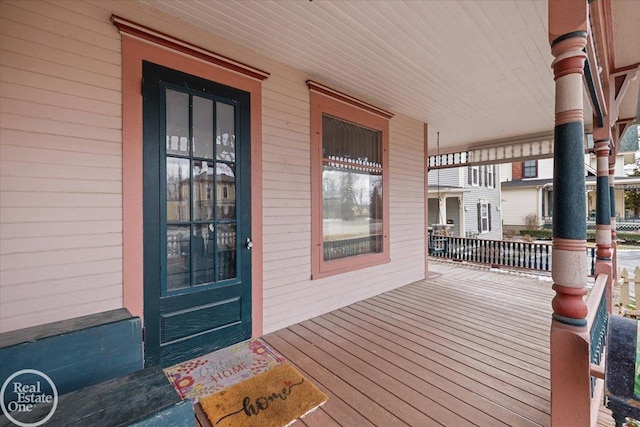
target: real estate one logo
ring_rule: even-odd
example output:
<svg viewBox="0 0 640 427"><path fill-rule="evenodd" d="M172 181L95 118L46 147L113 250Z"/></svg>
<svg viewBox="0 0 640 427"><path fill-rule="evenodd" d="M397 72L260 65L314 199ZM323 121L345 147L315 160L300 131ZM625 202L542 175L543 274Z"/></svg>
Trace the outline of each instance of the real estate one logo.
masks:
<svg viewBox="0 0 640 427"><path fill-rule="evenodd" d="M14 373L5 380L0 391L0 406L4 414L8 420L21 427L36 427L41 425L48 421L54 414L58 403L58 392L56 386L49 376L38 370L32 369L24 369ZM39 420L33 420L31 414L36 408L38 406L38 413L42 415ZM46 408L50 408L47 412L40 409L41 407ZM27 422L25 417L28 417L29 421Z"/></svg>

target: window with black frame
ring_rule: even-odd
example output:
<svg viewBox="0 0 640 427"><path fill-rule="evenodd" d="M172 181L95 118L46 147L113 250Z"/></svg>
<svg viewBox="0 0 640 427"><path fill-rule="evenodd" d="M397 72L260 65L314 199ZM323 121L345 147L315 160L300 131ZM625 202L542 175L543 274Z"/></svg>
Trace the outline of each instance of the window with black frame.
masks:
<svg viewBox="0 0 640 427"><path fill-rule="evenodd" d="M536 178L538 174L537 173L537 160L531 160L527 161L523 161L523 178Z"/></svg>

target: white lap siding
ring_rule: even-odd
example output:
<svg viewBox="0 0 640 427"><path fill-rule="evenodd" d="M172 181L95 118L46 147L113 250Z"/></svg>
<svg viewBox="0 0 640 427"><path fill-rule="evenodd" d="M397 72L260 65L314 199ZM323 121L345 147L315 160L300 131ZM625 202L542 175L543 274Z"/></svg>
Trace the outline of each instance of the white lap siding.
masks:
<svg viewBox="0 0 640 427"><path fill-rule="evenodd" d="M0 8L0 332L120 307L122 303L121 95L120 38L103 14L84 4L65 4L65 8L52 3L23 1L2 1Z"/></svg>
<svg viewBox="0 0 640 427"><path fill-rule="evenodd" d="M263 83L263 111L262 166L264 262L252 268L263 268L263 301L253 301L264 306L264 333L268 332L425 277L424 212L423 123L398 115L390 121L390 188L384 190L390 202L391 263L317 280L311 280L310 142L309 91L304 81L315 76L276 62L242 46L138 3L102 1L75 2L61 1L44 2L2 1L0 5L1 188L0 261L0 332L116 308L123 306L122 270L128 261L122 258L122 106L120 34L108 19L113 13L264 70L272 74ZM335 87L348 93L350 88Z"/></svg>
<svg viewBox="0 0 640 427"><path fill-rule="evenodd" d="M269 70L273 74L263 83L264 167L263 177L264 203L264 329L266 333L420 279L424 277L424 221L423 124L402 116L392 118L390 124L390 188L387 193L390 197L391 245L391 263L316 280L310 280L311 240L309 94L305 81L309 76L286 67L273 65Z"/></svg>

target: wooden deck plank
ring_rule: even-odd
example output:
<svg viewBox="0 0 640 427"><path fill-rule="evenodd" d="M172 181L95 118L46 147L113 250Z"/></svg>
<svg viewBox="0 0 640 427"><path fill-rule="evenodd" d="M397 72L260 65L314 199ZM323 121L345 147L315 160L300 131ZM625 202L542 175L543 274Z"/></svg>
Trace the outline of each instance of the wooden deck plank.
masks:
<svg viewBox="0 0 640 427"><path fill-rule="evenodd" d="M290 328L293 332L308 338L314 345L331 353L341 361L372 380L378 385L382 385L386 390L395 395L396 399L403 401L414 408L419 412L415 420L405 420L412 425L422 424L431 418L440 423L448 425L464 423L466 418L459 409L457 414L449 409L457 405L468 406L465 402L455 398L448 399L448 404L444 405L433 402L428 394L418 391L425 386L420 378L389 363L385 360L374 356L371 350L359 351L357 346L349 345L348 341L312 322L305 322ZM472 415L482 419L484 415L476 411ZM438 392L435 388L431 388L431 395Z"/></svg>
<svg viewBox="0 0 640 427"><path fill-rule="evenodd" d="M429 323L429 331L477 351L491 355L506 363L515 363L519 366L543 376L548 376L548 363L546 364L538 358L530 356L508 346L508 339L503 342L497 342L488 337L483 339L463 329L456 329L446 324L446 319L441 319L441 322L435 322ZM403 313L403 308L386 308L369 300L349 306L349 309L371 314L380 320L384 320L405 323L419 329L424 327L425 319L419 320L413 319ZM430 314L424 314L429 318L434 318Z"/></svg>
<svg viewBox="0 0 640 427"><path fill-rule="evenodd" d="M476 312L492 314L487 320L489 323L499 325L509 330L514 330L523 335L530 336L544 341L548 340L548 330L541 329L541 324L550 326L551 321L542 308L525 307L514 304L507 309L495 311L496 307L486 303L478 297L471 298L464 292L458 291L454 293L440 290L437 286L425 287L406 287L403 293L409 296L416 296L440 310L447 310L450 315L456 315L463 318L472 318ZM447 301L447 305L442 305L443 298ZM548 309L549 305L545 304L544 309Z"/></svg>
<svg viewBox="0 0 640 427"><path fill-rule="evenodd" d="M596 426L599 427L615 427L615 422L613 418L610 410L603 405L602 405L600 409L598 414L598 418Z"/></svg>
<svg viewBox="0 0 640 427"><path fill-rule="evenodd" d="M510 345L514 345L514 349L519 350L526 349L526 353L536 357L548 360L548 340L534 339L529 331L523 334L523 329L517 327L517 319L513 319L512 328L506 328L504 323L495 322L493 313L489 311L475 310L457 315L436 301L427 301L419 294L405 295L401 293L381 294L378 298L394 307L402 307L406 306L411 308L411 313L421 317L429 314L431 319L437 319L437 323L457 328L462 327L472 333L478 332L491 335L498 339L507 337ZM423 283L424 288L428 288L431 284ZM530 332L534 327L527 327ZM537 329L543 329L539 325Z"/></svg>
<svg viewBox="0 0 640 427"><path fill-rule="evenodd" d="M510 318L516 315L520 315L520 323L539 326L538 322L551 323L545 312L551 304L548 303L542 304L537 304L510 297L508 301L503 301L499 304L492 304L487 301L493 298L503 298L507 292L521 292L520 288L514 287L505 289L500 292L478 292L472 288L479 285L476 283L464 281L459 281L455 288L448 287L442 290L442 297L453 307L472 308L485 311L498 309L495 313L498 318ZM545 294L535 294L526 296L526 299L532 300L541 298L548 299L549 303L552 298ZM434 284L438 290L439 283L437 282L428 282ZM440 292L432 292L438 298Z"/></svg>
<svg viewBox="0 0 640 427"><path fill-rule="evenodd" d="M501 414L509 425L526 425L526 421L518 417L519 422L510 418L510 411L543 423L548 418L548 412L537 408L548 408L548 391L541 393L547 396L547 399L532 394L524 381L520 389L496 378L486 371L491 369L478 364L473 368L432 349L433 345L429 340L416 339L406 335L396 334L396 330L390 329L386 334L384 327L377 324L357 321L350 326L343 316L336 316L337 322L333 330L338 331L340 327L351 329L355 335L349 337L354 344L366 345L378 356L383 357L404 369L415 372L436 388L465 399L478 408L494 415L503 413L502 407L507 408L507 414ZM380 332L367 331L366 328L377 328ZM313 322L322 322L326 317L314 319Z"/></svg>
<svg viewBox="0 0 640 427"><path fill-rule="evenodd" d="M532 326L536 332L541 330L541 324L549 326L551 322L550 305L553 294L546 283L528 283L528 287L516 278L498 273L493 273L501 279L509 282L494 290L488 289L488 284L471 280L461 280L456 278L455 285L439 286L440 281L445 280L445 278L433 281L425 281L434 285L427 288L409 285L404 288L413 292L419 292L424 296L446 301L448 306L455 308L466 308L471 311L491 312L498 319L506 319L520 325ZM527 289L535 292L525 293Z"/></svg>
<svg viewBox="0 0 640 427"><path fill-rule="evenodd" d="M429 268L435 273L432 279L411 284L265 336L265 340L329 395L329 400L322 408L295 424L311 426L338 425L413 425L546 426L550 425L549 356L548 337L551 315L550 299L553 294L548 284L531 278L432 263ZM454 300L456 304L442 304Z"/></svg>
<svg viewBox="0 0 640 427"><path fill-rule="evenodd" d="M342 426L338 422L331 417L322 407L318 407L312 412L305 415L304 417L297 420L290 425L294 427L309 426L321 425L329 427L336 426Z"/></svg>
<svg viewBox="0 0 640 427"><path fill-rule="evenodd" d="M371 378L361 372L364 366L358 366L359 369L346 364L339 357L316 346L305 337L298 335L290 329L279 332L286 340L297 347L303 347L306 354L328 371L377 404L377 407L371 407L362 414L366 416L378 409L378 414L387 418L379 422L385 425L417 425L424 424L427 419L423 413L405 402L399 399L392 393ZM359 406L355 405L356 409L360 410Z"/></svg>
<svg viewBox="0 0 640 427"><path fill-rule="evenodd" d="M538 425L534 423L529 423L511 410L480 396L473 390L479 388L485 393L490 392L484 384L477 385L472 379L459 374L448 367L428 359L413 351L405 351L380 339L374 340L341 330L338 324L326 323L327 328L321 327L322 319L315 319L311 322L300 325L327 336L327 342L322 345L329 346L334 344L348 349L349 354L359 358L377 369L386 371L390 375L410 386L416 392L426 397L431 401L422 405L435 402L447 408L452 408L469 422L490 425ZM507 397L507 402L517 407L518 402ZM461 425L445 420L441 420L447 425ZM351 360L350 355L344 355L344 360ZM538 414L543 420L546 414ZM501 396L494 400L502 400ZM431 417L433 412L427 411Z"/></svg>
<svg viewBox="0 0 640 427"><path fill-rule="evenodd" d="M423 314L425 307L430 311L424 314L434 313L433 319L438 319L438 323L446 325L464 325L465 329L476 330L509 338L509 343L516 343L520 345L514 348L520 350L523 346L534 351L529 353L536 356L540 355L548 359L548 340L536 340L533 344L529 338L533 329L535 335L548 334L550 323L551 306L545 308L548 315L544 322L520 325L518 320L528 315L517 312L511 319L504 319L514 325L509 329L503 331L514 331L516 334L506 333L489 326L494 325L499 326L494 319L496 307L486 310L482 310L472 303L469 303L467 312L462 316L452 316L447 306L443 311L441 300L424 298L420 292L426 291L441 292L440 287L428 282L418 282L402 288L396 292L384 294L369 301L376 301L378 297L386 300L393 299L396 305L401 307L408 303L417 308L417 314ZM455 296L450 297L443 295L445 301L457 300ZM526 331L525 336L521 336L520 331ZM412 294L406 295L404 293L414 291ZM469 318L475 321L469 323ZM475 320L480 318L481 322Z"/></svg>
<svg viewBox="0 0 640 427"><path fill-rule="evenodd" d="M550 426L550 396L548 335L551 321L551 284L525 275L504 274L477 267L466 267L431 261L429 279L414 283L267 335L263 339L328 395L329 399L323 406L291 425L301 427L399 425L433 426L437 425L522 426ZM598 414L597 427L614 427L610 411L603 406ZM205 414L196 406L196 427L212 427Z"/></svg>
<svg viewBox="0 0 640 427"><path fill-rule="evenodd" d="M381 412L377 404L343 381L331 372L325 369L296 347L280 336L287 330L283 330L268 335L263 338L269 345L280 353L326 394L330 398L321 408L341 425L371 426L376 425L365 417L363 413L380 420L386 421L391 417L395 419L391 414Z"/></svg>
<svg viewBox="0 0 640 427"><path fill-rule="evenodd" d="M349 313L342 311L328 314L324 317L331 320L331 316L336 316L344 327L353 324L357 328L365 328L370 325L383 329L389 329L392 333L387 335L386 339L408 348L413 348L415 344L427 347L441 356L471 367L480 365L490 372L495 372L496 376L505 378L505 381L518 387L525 388L542 397L548 396L549 380L515 364L499 360L495 354L480 352L470 346L463 345L431 332L429 328L421 329L408 327L400 328L386 324L381 320L357 312ZM505 372L507 375L500 375L500 371Z"/></svg>
<svg viewBox="0 0 640 427"><path fill-rule="evenodd" d="M535 342L527 337L523 337L511 331L506 331L500 326L487 325L487 317L476 311L474 318L453 316L446 312L441 314L430 304L425 304L416 297L412 298L403 297L400 293L384 294L369 301L371 303L378 302L389 307L404 309L405 313L432 320L433 322L453 328L458 328L462 331L475 335L478 339L502 342L510 348L522 354L526 354L541 360L546 364L548 363L548 348L542 342Z"/></svg>
<svg viewBox="0 0 640 427"><path fill-rule="evenodd" d="M550 426L549 345L548 336L551 318L550 302L553 294L549 283L525 276L503 274L479 268L462 268L458 265L430 262L430 268L435 274L428 280L417 282L267 335L263 338L329 396L329 401L316 412L294 424L303 426L346 425L411 425Z"/></svg>

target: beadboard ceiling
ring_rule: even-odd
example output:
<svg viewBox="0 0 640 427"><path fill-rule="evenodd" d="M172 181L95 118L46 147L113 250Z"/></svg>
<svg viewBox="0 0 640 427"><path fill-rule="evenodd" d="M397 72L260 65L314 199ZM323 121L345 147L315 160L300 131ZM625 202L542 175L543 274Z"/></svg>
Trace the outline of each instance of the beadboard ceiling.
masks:
<svg viewBox="0 0 640 427"><path fill-rule="evenodd" d="M550 132L554 125L554 86L547 30L547 0L517 1L506 0L426 1L342 1L308 0L286 1L247 0L231 1L142 0L147 4L308 73L313 79L388 110L405 114L430 124L430 141L435 141L435 133L439 132L443 152L480 145L492 140ZM636 0L612 0L616 68L640 62L640 3ZM620 114L621 118L636 116L639 77L631 86ZM586 104L585 117L591 118L591 108Z"/></svg>

